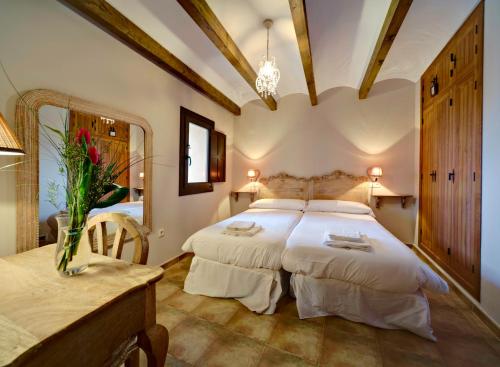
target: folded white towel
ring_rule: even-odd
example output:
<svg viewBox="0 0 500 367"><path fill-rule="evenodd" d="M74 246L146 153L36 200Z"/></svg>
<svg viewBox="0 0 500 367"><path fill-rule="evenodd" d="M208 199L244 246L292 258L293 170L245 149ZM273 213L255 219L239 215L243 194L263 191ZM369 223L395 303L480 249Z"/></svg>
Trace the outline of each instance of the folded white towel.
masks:
<svg viewBox="0 0 500 367"><path fill-rule="evenodd" d="M262 230L262 226L254 226L248 230L242 231L243 230L239 230L225 229L222 233L222 234L227 235L238 236L251 237L253 236Z"/></svg>
<svg viewBox="0 0 500 367"><path fill-rule="evenodd" d="M235 221L231 223L226 227L226 228L230 230L247 231L255 227L255 222L251 221Z"/></svg>
<svg viewBox="0 0 500 367"><path fill-rule="evenodd" d="M362 234L358 231L352 231L344 229L337 231L328 233L329 240L338 241L346 241L351 242L362 243L363 241Z"/></svg>
<svg viewBox="0 0 500 367"><path fill-rule="evenodd" d="M360 235L360 242L355 242L351 241L341 240L332 239L330 233L326 232L325 235L323 244L330 247L334 248L359 250L368 252L371 251L372 247L368 242L368 238L364 235Z"/></svg>
<svg viewBox="0 0 500 367"><path fill-rule="evenodd" d="M357 243L345 241L325 241L325 243L324 244L330 247L335 248L353 250L358 250L362 251L369 252L372 250L372 246L368 244L364 243Z"/></svg>

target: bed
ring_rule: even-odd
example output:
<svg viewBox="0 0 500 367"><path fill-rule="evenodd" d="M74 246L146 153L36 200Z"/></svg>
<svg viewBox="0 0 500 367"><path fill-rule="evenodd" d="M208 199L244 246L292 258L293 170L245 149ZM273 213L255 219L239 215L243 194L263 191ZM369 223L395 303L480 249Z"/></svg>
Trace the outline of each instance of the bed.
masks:
<svg viewBox="0 0 500 367"><path fill-rule="evenodd" d="M116 204L109 207L104 208L100 209L92 209L89 214L89 218L99 214L105 213L109 213L114 212L124 214L130 216L136 220L139 224L143 224L143 201L135 201L133 202L125 202Z"/></svg>
<svg viewBox="0 0 500 367"><path fill-rule="evenodd" d="M448 293L448 285L405 245L384 228L374 217L370 208L366 206L367 200L363 191L364 186L354 181L349 184L350 177L344 177L343 189L339 191L336 182L325 183L324 178L318 188L313 180L310 194L313 199L309 201L302 218L289 237L282 258L283 268L291 274L291 291L295 297L300 318L309 318L330 315L337 315L353 321L366 323L378 327L392 329L405 329L428 339L435 340L431 327L429 305L423 289L439 293ZM332 248L324 244L325 233L339 232L349 232L358 231L366 235L365 240L371 247L370 252L348 249ZM344 200L313 200L339 198Z"/></svg>
<svg viewBox="0 0 500 367"><path fill-rule="evenodd" d="M187 293L218 297L235 298L252 311L268 314L274 313L278 300L288 290L289 278L282 269L281 258L288 237L295 226L300 220L305 202L301 200L295 200L297 206L283 206L283 202L270 205L264 205L267 201L263 199L256 202L251 209L198 231L185 242L182 249L195 254L188 274L185 281L184 289ZM226 227L236 221L250 221L262 227L261 231L251 237L237 237L223 233Z"/></svg>

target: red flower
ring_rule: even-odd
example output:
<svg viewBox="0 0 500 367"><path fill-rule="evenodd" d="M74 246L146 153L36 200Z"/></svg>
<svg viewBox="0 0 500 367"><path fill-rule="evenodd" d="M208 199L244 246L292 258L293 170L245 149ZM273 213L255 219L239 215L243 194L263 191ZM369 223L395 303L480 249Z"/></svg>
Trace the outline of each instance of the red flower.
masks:
<svg viewBox="0 0 500 367"><path fill-rule="evenodd" d="M94 146L90 146L88 149L88 154L92 163L96 166L99 160L99 153L96 147Z"/></svg>
<svg viewBox="0 0 500 367"><path fill-rule="evenodd" d="M83 141L83 137L85 140L87 145L89 145L91 141L91 138L90 133L87 129L83 128L80 128L77 133L76 136L76 140L78 144L82 144Z"/></svg>

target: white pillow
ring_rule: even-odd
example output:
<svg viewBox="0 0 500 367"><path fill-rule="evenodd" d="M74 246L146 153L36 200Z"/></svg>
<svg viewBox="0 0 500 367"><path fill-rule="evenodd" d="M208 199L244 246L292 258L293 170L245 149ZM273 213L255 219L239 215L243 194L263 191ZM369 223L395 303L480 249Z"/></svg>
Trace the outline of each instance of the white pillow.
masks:
<svg viewBox="0 0 500 367"><path fill-rule="evenodd" d="M251 208L272 209L295 210L300 211L305 209L306 203L304 200L294 199L260 199L252 203L248 206Z"/></svg>
<svg viewBox="0 0 500 367"><path fill-rule="evenodd" d="M336 200L310 200L307 205L305 212L335 212L355 214L367 214L373 216L375 216L371 208L364 204L359 202Z"/></svg>

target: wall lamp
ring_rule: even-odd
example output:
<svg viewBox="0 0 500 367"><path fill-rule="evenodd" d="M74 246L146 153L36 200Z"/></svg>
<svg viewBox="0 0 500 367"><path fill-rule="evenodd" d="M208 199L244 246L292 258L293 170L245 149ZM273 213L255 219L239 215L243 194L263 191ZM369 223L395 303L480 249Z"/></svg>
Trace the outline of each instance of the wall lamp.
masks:
<svg viewBox="0 0 500 367"><path fill-rule="evenodd" d="M383 171L381 167L375 166L367 169L367 172L368 176L372 182L377 182L380 177L382 177L383 173Z"/></svg>
<svg viewBox="0 0 500 367"><path fill-rule="evenodd" d="M250 180L252 182L257 181L260 175L260 171L256 169L249 169L247 172L247 176Z"/></svg>

